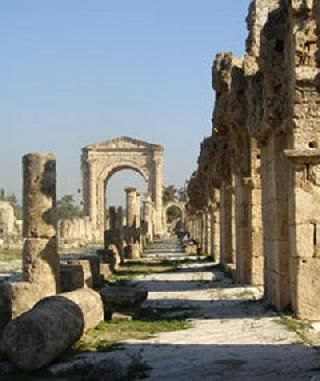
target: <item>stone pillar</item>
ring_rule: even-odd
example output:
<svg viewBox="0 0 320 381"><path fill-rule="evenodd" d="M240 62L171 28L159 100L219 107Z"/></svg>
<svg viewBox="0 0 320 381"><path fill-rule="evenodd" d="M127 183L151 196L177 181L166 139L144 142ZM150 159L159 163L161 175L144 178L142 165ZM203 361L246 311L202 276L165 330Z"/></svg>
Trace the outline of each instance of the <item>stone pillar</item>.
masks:
<svg viewBox="0 0 320 381"><path fill-rule="evenodd" d="M207 255L210 256L212 256L212 223L211 218L212 220L212 215L209 209L209 207L206 211L206 246L205 250Z"/></svg>
<svg viewBox="0 0 320 381"><path fill-rule="evenodd" d="M232 261L231 263L235 265L236 263L236 244L237 240L236 221L236 206L235 187L235 176L233 176L232 181L232 186L230 186L231 197L232 205L232 222L231 227L232 247Z"/></svg>
<svg viewBox="0 0 320 381"><path fill-rule="evenodd" d="M136 210L137 192L136 188L127 188L125 189L126 193L126 208L127 216L126 214L127 226L129 228L131 228L135 226L136 216Z"/></svg>
<svg viewBox="0 0 320 381"><path fill-rule="evenodd" d="M155 235L162 235L163 233L162 219L163 201L162 199L163 195L163 152L157 151L154 154L153 164L154 166L154 177L153 192L153 196L155 211Z"/></svg>
<svg viewBox="0 0 320 381"><path fill-rule="evenodd" d="M146 195L143 205L143 215L146 227L146 237L147 241L152 241L153 239L153 228L152 219L153 207L151 199L149 195Z"/></svg>
<svg viewBox="0 0 320 381"><path fill-rule="evenodd" d="M228 264L233 263L233 247L232 227L233 223L232 214L232 187L225 182L227 181L223 181L221 185L221 205L220 228L220 244L221 264Z"/></svg>
<svg viewBox="0 0 320 381"><path fill-rule="evenodd" d="M136 221L135 225L137 229L140 229L141 223L141 196L139 192L137 192L136 195Z"/></svg>
<svg viewBox="0 0 320 381"><path fill-rule="evenodd" d="M201 212L199 217L200 219L200 238L201 242L200 247L201 245L201 251L204 253L206 250L207 235L206 220L206 211L204 210L202 211Z"/></svg>
<svg viewBox="0 0 320 381"><path fill-rule="evenodd" d="M283 152L287 145L285 135L277 134L273 134L265 145L261 147L262 171L262 205L264 237L264 273L265 285L264 289L266 299L279 310L287 309L290 304L289 261L288 220L288 186L289 164L285 158Z"/></svg>
<svg viewBox="0 0 320 381"><path fill-rule="evenodd" d="M109 228L105 231L104 238L104 246L107 251L110 245L115 245L118 251L122 262L124 261L124 243L123 220L123 211L122 207L117 207L111 206L113 207L109 207Z"/></svg>
<svg viewBox="0 0 320 381"><path fill-rule="evenodd" d="M99 233L97 227L97 201L96 180L96 167L95 162L91 162L88 166L88 175L89 179L88 182L89 184L88 189L89 189L87 197L88 197L88 200L90 216L95 232L94 231L95 239L95 240L99 240Z"/></svg>
<svg viewBox="0 0 320 381"><path fill-rule="evenodd" d="M220 214L219 205L220 207L219 200L219 194L218 190L214 190L214 201L211 205L210 209L211 215L211 245L212 247L211 252L212 257L215 262L220 262Z"/></svg>
<svg viewBox="0 0 320 381"><path fill-rule="evenodd" d="M56 165L55 156L48 154L28 154L23 157L23 208L24 216L23 233L25 240L23 251L23 280L33 284L39 286L43 297L56 294L59 290L59 274L60 270L58 253L57 252L57 229L56 206Z"/></svg>
<svg viewBox="0 0 320 381"><path fill-rule="evenodd" d="M127 200L127 217L126 236L127 246L125 250L125 256L129 259L140 259L140 229L137 229L136 224L137 226L137 191L136 188L126 188ZM141 196L139 194L138 199L139 201ZM138 204L140 205L140 200ZM140 222L140 216L139 219Z"/></svg>
<svg viewBox="0 0 320 381"><path fill-rule="evenodd" d="M260 173L261 157L260 150L258 150L252 142L251 157L251 172L249 206L249 220L250 246L250 255L251 253L249 273L247 281L249 284L256 285L264 285L264 268L263 245L263 233L262 210L262 201L261 178Z"/></svg>

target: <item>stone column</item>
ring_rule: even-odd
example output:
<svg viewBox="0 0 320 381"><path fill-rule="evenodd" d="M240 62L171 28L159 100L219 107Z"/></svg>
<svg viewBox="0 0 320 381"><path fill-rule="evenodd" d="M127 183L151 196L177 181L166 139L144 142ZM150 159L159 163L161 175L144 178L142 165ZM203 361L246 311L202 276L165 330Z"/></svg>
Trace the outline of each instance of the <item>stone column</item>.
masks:
<svg viewBox="0 0 320 381"><path fill-rule="evenodd" d="M212 220L212 215L208 208L206 211L206 246L205 250L207 255L210 256L212 256L212 223L211 218Z"/></svg>
<svg viewBox="0 0 320 381"><path fill-rule="evenodd" d="M289 164L284 157L283 151L286 147L286 135L273 134L265 145L261 147L262 168L262 202L264 241L264 274L265 284L264 290L266 299L279 310L286 309L290 304L289 261L288 220L288 186Z"/></svg>
<svg viewBox="0 0 320 381"><path fill-rule="evenodd" d="M97 240L99 233L98 235L97 222L97 202L96 181L96 166L95 161L91 161L93 162L89 162L88 169L88 178L89 176L88 184L89 182L88 190L89 188L88 196L90 216L95 232L95 239Z"/></svg>
<svg viewBox="0 0 320 381"><path fill-rule="evenodd" d="M127 246L125 251L126 255L125 256L129 259L136 259L140 258L140 236L139 231L136 226L137 222L137 192L136 188L126 188L127 200L127 218L126 236Z"/></svg>
<svg viewBox="0 0 320 381"><path fill-rule="evenodd" d="M153 207L151 199L149 195L146 195L146 197L143 204L143 211L144 219L146 226L146 235L147 241L152 241L153 239L153 228L152 219Z"/></svg>
<svg viewBox="0 0 320 381"><path fill-rule="evenodd" d="M60 273L59 259L57 251L57 229L56 206L56 165L55 156L48 154L28 154L23 157L23 206L24 218L23 233L25 240L23 251L23 280L39 286L43 297L56 294L59 290L59 271Z"/></svg>
<svg viewBox="0 0 320 381"><path fill-rule="evenodd" d="M220 228L220 242L221 264L228 264L233 263L233 244L232 227L233 223L232 212L232 187L225 182L227 181L223 181L221 185L221 205Z"/></svg>
<svg viewBox="0 0 320 381"><path fill-rule="evenodd" d="M261 159L260 150L258 150L252 142L251 157L251 173L249 207L249 222L250 244L251 248L250 252L251 256L249 276L247 280L249 284L256 285L264 285L264 268L263 245L263 234L262 211L262 198L260 169Z"/></svg>
<svg viewBox="0 0 320 381"><path fill-rule="evenodd" d="M220 261L220 216L219 209L218 190L214 191L214 200L215 200L211 205L210 209L211 217L211 255L213 259L216 263Z"/></svg>
<svg viewBox="0 0 320 381"><path fill-rule="evenodd" d="M135 225L137 229L140 229L141 223L141 196L139 192L137 192L136 195L136 221Z"/></svg>
<svg viewBox="0 0 320 381"><path fill-rule="evenodd" d="M200 214L200 231L201 247L201 251L204 253L206 250L207 232L206 225L206 212L204 209Z"/></svg>
<svg viewBox="0 0 320 381"><path fill-rule="evenodd" d="M163 152L157 151L154 154L153 162L154 168L154 175L153 194L153 198L155 209L155 234L159 235L163 235L162 219L163 199L162 201L163 193L163 156L162 158Z"/></svg>
<svg viewBox="0 0 320 381"><path fill-rule="evenodd" d="M126 210L127 216L126 214L127 226L129 228L131 228L135 226L136 214L136 210L137 192L136 188L127 188L125 189L126 193Z"/></svg>

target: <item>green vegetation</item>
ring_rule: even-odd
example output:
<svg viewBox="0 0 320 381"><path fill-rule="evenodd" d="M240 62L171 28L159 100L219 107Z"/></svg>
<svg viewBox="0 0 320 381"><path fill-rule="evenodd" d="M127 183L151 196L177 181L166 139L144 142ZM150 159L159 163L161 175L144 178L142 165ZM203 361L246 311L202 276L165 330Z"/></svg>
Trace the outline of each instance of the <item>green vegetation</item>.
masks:
<svg viewBox="0 0 320 381"><path fill-rule="evenodd" d="M187 193L185 187L176 188L176 186L174 185L170 185L168 186L164 186L163 191L163 203L165 204L171 201L178 200L176 201L185 202L187 199Z"/></svg>
<svg viewBox="0 0 320 381"><path fill-rule="evenodd" d="M177 191L175 185L171 185L167 186L164 186L163 191L163 203L165 204L176 199Z"/></svg>
<svg viewBox="0 0 320 381"><path fill-rule="evenodd" d="M133 261L129 262L121 266L121 267L118 271L110 276L108 280L112 282L121 281L128 281L136 279L139 276L145 276L154 274L159 273L164 273L176 271L178 268L180 263L184 261L178 261L160 260L158 261L147 262Z"/></svg>
<svg viewBox="0 0 320 381"><path fill-rule="evenodd" d="M83 212L80 210L79 206L75 205L75 200L74 200L72 195L64 195L57 203L57 216L59 220L70 219L81 217L83 216Z"/></svg>
<svg viewBox="0 0 320 381"><path fill-rule="evenodd" d="M279 319L276 319L275 322L286 327L288 331L296 333L299 338L299 339L298 343L303 344L311 344L311 342L308 338L306 332L308 327L306 323L297 320L287 316L283 316Z"/></svg>
<svg viewBox="0 0 320 381"><path fill-rule="evenodd" d="M167 209L167 221L170 223L177 219L182 218L182 214L181 210L177 206L173 205Z"/></svg>
<svg viewBox="0 0 320 381"><path fill-rule="evenodd" d="M22 251L20 250L16 250L12 249L8 250L4 249L0 249L0 263L5 262L9 262L17 260L22 259Z"/></svg>
<svg viewBox="0 0 320 381"><path fill-rule="evenodd" d="M169 316L169 313L187 311L190 309L156 309L146 308L141 310L136 320L118 320L103 322L96 328L88 332L73 348L73 352L106 352L117 349L121 349L121 342L131 339L145 340L158 333L176 331L191 328L191 324L187 319L186 314L179 316Z"/></svg>

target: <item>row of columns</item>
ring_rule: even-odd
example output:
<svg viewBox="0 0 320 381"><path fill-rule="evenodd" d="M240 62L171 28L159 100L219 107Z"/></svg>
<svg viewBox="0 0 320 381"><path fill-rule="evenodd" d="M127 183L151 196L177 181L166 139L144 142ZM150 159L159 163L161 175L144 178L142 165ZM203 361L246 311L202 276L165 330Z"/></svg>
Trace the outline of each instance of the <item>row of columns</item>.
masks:
<svg viewBox="0 0 320 381"><path fill-rule="evenodd" d="M196 171L190 179L188 187L188 229L204 251L211 253L206 236L210 230L212 256L216 247L220 248L219 258L222 265L232 269L236 280L242 284L263 285L265 299L278 310L290 309L301 319L320 320L319 284L320 268L319 254L320 176L320 114L319 110L320 94L318 82L320 63L318 52L319 28L319 0L307 1L254 0L249 8L247 50L244 58L238 58L229 53L218 54L213 66L213 85L216 95L213 117L212 135L203 141ZM219 215L219 225L215 225L216 218L210 220L209 212L213 205ZM219 203L215 198L219 192ZM220 233L218 238L216 232L218 227Z"/></svg>
<svg viewBox="0 0 320 381"><path fill-rule="evenodd" d="M141 204L141 196L137 189L132 187L130 187L125 189L126 195L126 215L124 219L123 211L121 207L109 207L109 217L106 224L105 237L105 246L106 250L110 245L115 245L118 249L122 262L126 259L136 259L140 258L140 254L146 245L153 240L155 227L154 220L155 213L153 203L150 196L147 194ZM141 216L141 205L142 207L143 214Z"/></svg>

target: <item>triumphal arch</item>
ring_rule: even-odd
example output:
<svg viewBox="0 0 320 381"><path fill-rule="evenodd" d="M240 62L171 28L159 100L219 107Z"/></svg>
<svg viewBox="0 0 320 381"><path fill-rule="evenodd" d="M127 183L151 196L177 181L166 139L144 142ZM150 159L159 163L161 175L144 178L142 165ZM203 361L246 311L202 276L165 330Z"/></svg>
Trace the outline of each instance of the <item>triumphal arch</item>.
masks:
<svg viewBox="0 0 320 381"><path fill-rule="evenodd" d="M126 169L131 169L139 173L147 183L148 191L154 206L153 218L155 234L159 235L163 234L162 217L163 168L163 160L164 148L160 145L153 144L127 137L120 137L115 139L101 143L89 145L82 149L81 168L83 205L85 214L90 217L95 228L99 239L103 237L105 214L105 193L108 182L112 175L121 170Z"/></svg>

